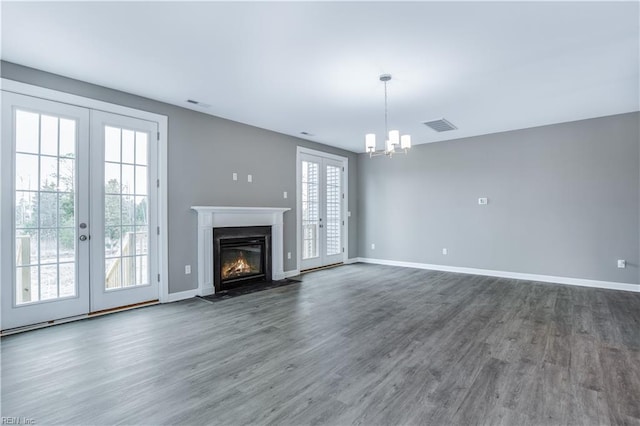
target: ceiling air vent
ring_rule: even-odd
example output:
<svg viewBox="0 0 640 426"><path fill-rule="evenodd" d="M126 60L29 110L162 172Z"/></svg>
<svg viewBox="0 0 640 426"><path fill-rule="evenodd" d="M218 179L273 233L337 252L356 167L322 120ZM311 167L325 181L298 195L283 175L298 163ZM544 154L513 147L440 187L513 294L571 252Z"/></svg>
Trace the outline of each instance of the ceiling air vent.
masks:
<svg viewBox="0 0 640 426"><path fill-rule="evenodd" d="M191 99L187 99L186 102L195 105L197 105L204 108L209 108L211 105L195 100Z"/></svg>
<svg viewBox="0 0 640 426"><path fill-rule="evenodd" d="M437 132L443 132L457 129L457 127L442 117L441 119L434 120L422 122L433 130Z"/></svg>

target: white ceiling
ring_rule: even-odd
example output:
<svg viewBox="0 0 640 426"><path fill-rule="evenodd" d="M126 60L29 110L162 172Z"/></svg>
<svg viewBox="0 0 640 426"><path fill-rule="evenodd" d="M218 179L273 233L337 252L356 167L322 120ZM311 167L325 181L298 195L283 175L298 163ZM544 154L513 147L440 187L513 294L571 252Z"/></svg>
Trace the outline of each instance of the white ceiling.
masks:
<svg viewBox="0 0 640 426"><path fill-rule="evenodd" d="M2 59L299 137L303 130L315 136L305 138L362 153L365 133L377 132L380 147L384 128L383 85L377 78L382 73L392 73L393 79L389 84L389 126L411 134L414 144L418 144L639 110L639 2L354 2L189 2L105 2L3 2L2 6ZM420 123L443 116L460 129L438 134ZM207 108L191 107L185 100L192 99L211 105Z"/></svg>

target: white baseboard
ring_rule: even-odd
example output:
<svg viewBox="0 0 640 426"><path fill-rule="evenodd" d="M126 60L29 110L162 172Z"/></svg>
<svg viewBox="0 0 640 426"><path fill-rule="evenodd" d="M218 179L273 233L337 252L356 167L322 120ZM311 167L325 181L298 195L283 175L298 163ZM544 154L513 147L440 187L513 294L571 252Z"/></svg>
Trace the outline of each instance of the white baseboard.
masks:
<svg viewBox="0 0 640 426"><path fill-rule="evenodd" d="M608 289L636 292L640 292L640 285L634 284L594 280L578 278L552 276L513 272L482 269L441 265L399 261L368 258L357 258L357 261L365 263L414 268L450 272L506 278L542 282Z"/></svg>
<svg viewBox="0 0 640 426"><path fill-rule="evenodd" d="M300 270L298 269L294 269L296 270L285 271L284 273L284 277L287 278L288 278L300 275Z"/></svg>
<svg viewBox="0 0 640 426"><path fill-rule="evenodd" d="M360 258L350 258L345 261L344 260L344 264L351 264L356 263L361 261Z"/></svg>
<svg viewBox="0 0 640 426"><path fill-rule="evenodd" d="M191 298L196 297L198 294L198 289L192 289L194 290L190 290L179 292L173 293L169 293L167 298L166 303L174 302Z"/></svg>

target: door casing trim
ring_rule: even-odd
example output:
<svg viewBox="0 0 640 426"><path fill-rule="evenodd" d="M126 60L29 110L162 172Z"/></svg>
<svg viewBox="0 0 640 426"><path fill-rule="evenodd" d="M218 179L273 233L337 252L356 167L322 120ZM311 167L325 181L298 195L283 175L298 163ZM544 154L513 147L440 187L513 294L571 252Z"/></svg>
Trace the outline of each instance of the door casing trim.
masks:
<svg viewBox="0 0 640 426"><path fill-rule="evenodd" d="M344 222L342 241L344 250L343 253L343 262L348 261L349 245L349 225L348 208L349 202L348 185L349 179L348 158L346 157L333 154L300 146L297 146L296 157L296 199L295 203L296 209L296 270L300 270L302 260L301 233L300 229L302 220L301 216L302 214L299 202L299 198L301 191L301 184L300 177L301 171L300 166L301 154L307 154L327 158L341 162L344 169L342 184L342 190L344 195L344 199L342 205L342 218Z"/></svg>

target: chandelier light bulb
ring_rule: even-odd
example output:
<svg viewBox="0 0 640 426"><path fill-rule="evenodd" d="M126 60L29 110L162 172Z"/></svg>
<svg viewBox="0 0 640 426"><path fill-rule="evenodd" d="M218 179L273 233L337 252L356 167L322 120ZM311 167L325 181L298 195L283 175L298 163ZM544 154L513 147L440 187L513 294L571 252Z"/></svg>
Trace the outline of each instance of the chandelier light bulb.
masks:
<svg viewBox="0 0 640 426"><path fill-rule="evenodd" d="M411 136L409 135L402 135L400 141L400 145L401 149L406 149L404 150L411 148Z"/></svg>
<svg viewBox="0 0 640 426"><path fill-rule="evenodd" d="M389 139L392 145L398 145L400 142L400 132L397 130L393 130L389 131Z"/></svg>
<svg viewBox="0 0 640 426"><path fill-rule="evenodd" d="M376 138L375 134L371 133L365 135L365 140L366 152L372 152L376 150Z"/></svg>

